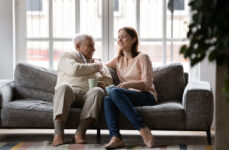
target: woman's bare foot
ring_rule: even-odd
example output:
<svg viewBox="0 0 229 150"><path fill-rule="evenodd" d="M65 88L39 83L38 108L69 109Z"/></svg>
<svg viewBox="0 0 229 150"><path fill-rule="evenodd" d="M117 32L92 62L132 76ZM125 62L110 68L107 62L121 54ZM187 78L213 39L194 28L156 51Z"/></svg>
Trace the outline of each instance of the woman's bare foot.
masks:
<svg viewBox="0 0 229 150"><path fill-rule="evenodd" d="M110 142L105 145L105 148L109 149L118 148L125 147L125 145L123 141L118 137L112 137L110 141L108 141Z"/></svg>
<svg viewBox="0 0 229 150"><path fill-rule="evenodd" d="M147 127L142 128L140 130L140 134L142 137L145 144L148 148L152 148L154 145L155 140L154 139L153 135L151 133L150 129Z"/></svg>
<svg viewBox="0 0 229 150"><path fill-rule="evenodd" d="M58 146L63 144L64 142L64 140L63 135L59 134L60 135L55 135L53 139L52 145L54 146Z"/></svg>
<svg viewBox="0 0 229 150"><path fill-rule="evenodd" d="M76 144L86 144L87 143L85 139L85 136L79 133L76 135L75 134L74 141Z"/></svg>

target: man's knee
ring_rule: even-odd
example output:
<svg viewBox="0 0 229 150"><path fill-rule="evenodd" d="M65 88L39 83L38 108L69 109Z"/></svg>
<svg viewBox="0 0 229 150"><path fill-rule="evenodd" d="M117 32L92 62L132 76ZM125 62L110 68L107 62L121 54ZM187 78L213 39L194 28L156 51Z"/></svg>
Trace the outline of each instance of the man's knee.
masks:
<svg viewBox="0 0 229 150"><path fill-rule="evenodd" d="M105 93L103 89L99 87L94 87L90 92L90 94L99 95L104 97L105 95Z"/></svg>
<svg viewBox="0 0 229 150"><path fill-rule="evenodd" d="M54 100L54 104L58 103L61 104L61 101L64 102L62 101L66 102L70 102L70 103L72 102L74 98L74 94L72 88L69 84L65 83L67 84L64 83L55 90Z"/></svg>
<svg viewBox="0 0 229 150"><path fill-rule="evenodd" d="M59 86L56 90L57 91L61 90L62 91L72 91L72 89L71 85L70 85L67 83L63 83L63 84Z"/></svg>
<svg viewBox="0 0 229 150"><path fill-rule="evenodd" d="M86 101L91 101L93 103L102 103L103 99L105 95L105 93L102 88L98 87L96 87L92 89L88 94Z"/></svg>

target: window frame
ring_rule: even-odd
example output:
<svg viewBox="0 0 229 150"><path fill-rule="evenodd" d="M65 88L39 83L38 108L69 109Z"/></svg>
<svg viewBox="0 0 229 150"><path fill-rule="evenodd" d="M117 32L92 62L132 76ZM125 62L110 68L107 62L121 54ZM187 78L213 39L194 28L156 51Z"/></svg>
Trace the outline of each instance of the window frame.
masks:
<svg viewBox="0 0 229 150"><path fill-rule="evenodd" d="M15 24L15 29L16 33L15 37L16 43L16 55L15 62L23 61L27 61L27 55L26 42L29 41L47 41L49 44L49 68L53 69L54 65L53 54L53 43L57 41L71 41L71 38L61 38L53 37L53 6L53 0L48 0L49 4L49 33L47 38L34 38L26 37L26 0L24 1L19 0L15 0L15 20L17 27ZM102 52L103 56L102 60L107 61L111 60L114 56L113 55L113 49L114 43L118 39L113 37L114 31L113 32L114 26L114 19L115 15L113 9L113 4L114 6L113 0L101 0L102 4L102 27L101 25L102 31L102 38L95 38L95 42L102 42ZM163 57L162 64L166 64L167 62L166 58L167 54L166 50L167 41L172 43L177 41L182 42L187 41L187 38L168 38L166 34L167 32L167 23L166 19L167 15L167 0L163 0L162 11L163 9L162 20L163 25L162 32L162 38L141 38L139 42L158 42L158 41L162 42L162 55ZM78 33L80 30L80 0L75 0L75 33ZM136 30L140 36L141 33L140 28L140 0L136 0ZM170 58L172 62L173 53L172 51Z"/></svg>

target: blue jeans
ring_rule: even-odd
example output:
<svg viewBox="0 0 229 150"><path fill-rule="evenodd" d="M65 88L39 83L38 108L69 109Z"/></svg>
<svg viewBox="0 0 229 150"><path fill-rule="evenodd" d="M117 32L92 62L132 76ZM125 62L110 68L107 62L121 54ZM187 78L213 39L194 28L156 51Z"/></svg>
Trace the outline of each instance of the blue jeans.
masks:
<svg viewBox="0 0 229 150"><path fill-rule="evenodd" d="M135 109L134 106L136 106L155 105L156 101L153 95L147 92L137 92L121 88L113 88L110 93L109 96L105 96L104 101L104 112L110 135L111 139L114 136L121 138L121 137L117 123L117 112L118 110L128 119L135 129L139 130L147 125L145 123L143 120L139 115Z"/></svg>

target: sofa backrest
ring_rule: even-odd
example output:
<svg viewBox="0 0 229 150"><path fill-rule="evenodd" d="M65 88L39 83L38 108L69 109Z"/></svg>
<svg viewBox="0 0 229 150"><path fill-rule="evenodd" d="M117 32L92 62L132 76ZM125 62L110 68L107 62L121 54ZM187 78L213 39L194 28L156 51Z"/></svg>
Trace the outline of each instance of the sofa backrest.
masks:
<svg viewBox="0 0 229 150"><path fill-rule="evenodd" d="M188 78L187 74L184 74L183 69L183 67L181 63L170 63L172 64L164 65L159 67L155 67L154 70L154 83L156 90L158 94L158 102L160 103L170 101L176 101L181 102L182 100L183 92L187 82L186 79L186 78Z"/></svg>
<svg viewBox="0 0 229 150"><path fill-rule="evenodd" d="M29 98L40 99L49 101L53 101L54 89L56 84L57 76L57 72L52 70L37 66L26 63L18 63L15 70L15 81L16 93L19 97L24 98ZM153 68L154 72L154 83L156 90L158 94L158 102L160 103L168 101L180 101L181 103L184 88L187 82L188 74L184 74L182 64L178 63L173 63L171 64L165 65L158 67ZM109 68L111 74L115 85L119 84L119 80L117 76L116 70Z"/></svg>
<svg viewBox="0 0 229 150"><path fill-rule="evenodd" d="M154 72L154 83L156 90L158 94L158 102L160 103L170 101L176 101L180 102L182 101L183 91L188 81L188 74L183 72L183 67L181 63L170 63L172 64L164 65L159 67L155 67L153 68ZM113 80L116 86L119 82L119 80L115 70L110 68L109 67Z"/></svg>
<svg viewBox="0 0 229 150"><path fill-rule="evenodd" d="M54 88L56 84L57 77L56 72L46 68L40 67L26 63L18 63L16 67L14 76L16 91L16 95L21 98L29 98L40 99L50 101L52 101L54 93Z"/></svg>

